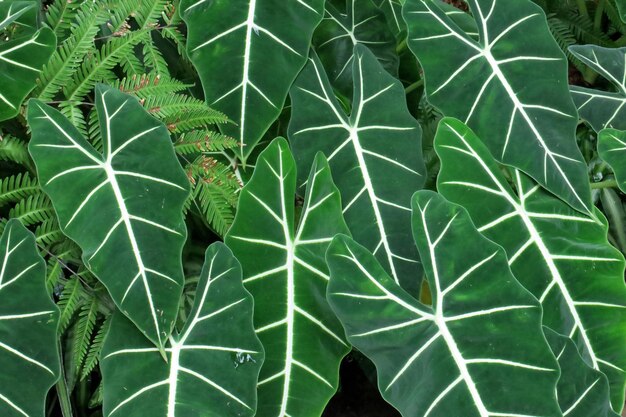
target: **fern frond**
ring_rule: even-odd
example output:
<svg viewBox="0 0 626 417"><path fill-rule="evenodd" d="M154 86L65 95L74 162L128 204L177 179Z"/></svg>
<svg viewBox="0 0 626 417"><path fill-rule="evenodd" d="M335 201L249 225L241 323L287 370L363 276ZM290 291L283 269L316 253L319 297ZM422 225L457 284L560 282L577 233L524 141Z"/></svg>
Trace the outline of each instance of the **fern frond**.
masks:
<svg viewBox="0 0 626 417"><path fill-rule="evenodd" d="M214 152L219 152L238 147L239 143L234 138L215 131L205 130L194 130L187 133L182 133L174 145L176 152L181 155L191 155L199 153Z"/></svg>
<svg viewBox="0 0 626 417"><path fill-rule="evenodd" d="M26 226L44 222L55 218L55 213L51 203L47 196L42 193L37 193L39 194L32 195L26 199L22 200L9 211L9 218L14 218L18 219Z"/></svg>
<svg viewBox="0 0 626 417"><path fill-rule="evenodd" d="M134 54L128 54L120 63L123 72L128 76L136 76L146 73L145 68L143 64L139 58Z"/></svg>
<svg viewBox="0 0 626 417"><path fill-rule="evenodd" d="M232 224L234 218L238 195L241 186L230 167L225 165L211 157L202 156L188 166L188 176L192 178L193 190L192 195L197 202L206 220L216 233L223 236Z"/></svg>
<svg viewBox="0 0 626 417"><path fill-rule="evenodd" d="M175 79L170 77L152 73L139 76L134 76L114 81L111 85L123 92L134 95L139 98L145 98L163 95L167 95L181 91L191 86Z"/></svg>
<svg viewBox="0 0 626 417"><path fill-rule="evenodd" d="M103 152L103 145L101 132L99 123L98 114L95 108L91 108L93 109L90 111L88 119L87 136L89 138L90 142L97 152Z"/></svg>
<svg viewBox="0 0 626 417"><path fill-rule="evenodd" d="M160 75L169 75L168 65L160 51L154 43L151 37L142 43L142 50L144 57L144 63L146 67L152 69L152 73L153 72Z"/></svg>
<svg viewBox="0 0 626 417"><path fill-rule="evenodd" d="M79 101L62 101L59 106L59 111L78 129L81 134L86 135L87 133L87 127L85 117L80 107L83 103Z"/></svg>
<svg viewBox="0 0 626 417"><path fill-rule="evenodd" d="M41 191L36 178L31 178L28 173L21 173L0 179L0 207L17 202L30 196L39 193Z"/></svg>
<svg viewBox="0 0 626 417"><path fill-rule="evenodd" d="M103 394L104 392L103 387L103 383L101 380L98 386L93 394L89 400L88 407L91 409L96 408L102 406L103 402Z"/></svg>
<svg viewBox="0 0 626 417"><path fill-rule="evenodd" d="M92 342L89 347L84 363L80 379L85 379L93 370L98 364L104 340L108 332L111 321L111 316L108 316L100 326Z"/></svg>
<svg viewBox="0 0 626 417"><path fill-rule="evenodd" d="M77 8L81 5L80 2L76 2L71 0L55 0L47 7L45 19L49 27L54 31L58 41L62 41L69 30L72 22L75 18Z"/></svg>
<svg viewBox="0 0 626 417"><path fill-rule="evenodd" d="M180 1L173 3L167 4L165 10L163 11L162 18L165 24L160 33L163 38L173 41L176 46L178 54L186 61L189 62L189 58L187 52L186 43L187 43L185 35L181 32L179 28L182 23L179 11L179 7Z"/></svg>
<svg viewBox="0 0 626 417"><path fill-rule="evenodd" d="M66 330L81 303L81 297L83 290L79 278L76 276L72 276L66 283L59 297L57 304L60 310L59 329L59 334L63 334Z"/></svg>
<svg viewBox="0 0 626 417"><path fill-rule="evenodd" d="M72 83L64 92L67 102L72 103L80 102L94 87L97 82L103 81L107 81L111 82L117 78L111 70L117 65L129 54L133 53L133 47L145 39L151 33L147 30L139 30L130 32L121 37L117 37L113 38L104 44L95 54L84 61L75 75Z"/></svg>
<svg viewBox="0 0 626 417"><path fill-rule="evenodd" d="M28 146L26 142L11 135L0 135L0 160L11 161L21 165L30 165L30 157L28 151Z"/></svg>
<svg viewBox="0 0 626 417"><path fill-rule="evenodd" d="M59 227L58 221L54 218L45 221L38 226L35 231L35 235L37 244L48 247L55 243L59 242L65 239L65 236Z"/></svg>
<svg viewBox="0 0 626 417"><path fill-rule="evenodd" d="M122 32L128 27L128 21L137 11L140 8L141 0L119 0L110 4L108 12L109 16L109 22L106 24L111 34L114 34Z"/></svg>
<svg viewBox="0 0 626 417"><path fill-rule="evenodd" d="M179 94L172 94L165 96L158 96L148 97L144 99L143 104L147 111L162 121L168 128L172 132L179 133L202 127L206 127L217 124L221 124L229 122L227 116L220 112L211 108L203 101L190 96Z"/></svg>
<svg viewBox="0 0 626 417"><path fill-rule="evenodd" d="M585 65L580 60L569 51L569 46L576 44L577 42L575 35L568 24L568 23L553 15L548 15L548 25L551 32L557 43L568 59L579 71L584 71Z"/></svg>
<svg viewBox="0 0 626 417"><path fill-rule="evenodd" d="M98 300L94 297L87 303L83 304L79 312L77 325L73 343L73 351L75 370L76 375L81 374L81 369L83 368L83 364L87 356L92 339L98 311Z"/></svg>
<svg viewBox="0 0 626 417"><path fill-rule="evenodd" d="M46 276L46 286L50 294L55 294L60 296L60 293L57 294L57 287L59 284L60 278L63 277L63 271L62 266L58 260L53 257L49 257L47 261Z"/></svg>
<svg viewBox="0 0 626 417"><path fill-rule="evenodd" d="M74 20L71 25L71 35L57 49L43 69L35 91L34 96L44 101L52 101L58 92L70 82L74 74L84 59L94 55L95 51L94 39L100 30L100 25L106 22L107 17L102 8L87 0L78 10Z"/></svg>

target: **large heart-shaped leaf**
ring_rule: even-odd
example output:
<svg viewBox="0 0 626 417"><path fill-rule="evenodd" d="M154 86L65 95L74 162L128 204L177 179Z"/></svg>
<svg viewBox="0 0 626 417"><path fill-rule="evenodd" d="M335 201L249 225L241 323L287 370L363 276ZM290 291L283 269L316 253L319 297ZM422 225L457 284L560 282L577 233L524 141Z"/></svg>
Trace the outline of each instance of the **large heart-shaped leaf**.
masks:
<svg viewBox="0 0 626 417"><path fill-rule="evenodd" d="M604 128L626 129L626 48L606 48L594 45L576 45L568 48L574 55L611 83L617 91L612 92L596 90L577 86L570 87L571 93L580 115L584 119L598 132Z"/></svg>
<svg viewBox="0 0 626 417"><path fill-rule="evenodd" d="M196 67L203 85L206 99L211 106L222 111L235 121L236 125L224 127L225 132L238 140L241 146L238 152L244 163L264 134L280 114L290 86L305 63L314 29L321 20L324 12L324 0L185 0L181 3L182 15L188 26L187 50L192 61Z"/></svg>
<svg viewBox="0 0 626 417"><path fill-rule="evenodd" d="M402 13L409 27L408 45L420 61L425 74L425 86L428 100L446 114L463 120L479 134L499 160L522 170L546 188L580 211L593 212L586 167L576 143L575 131L578 119L575 109L567 92L567 60L550 33L543 10L529 0L470 0L469 3L480 34L478 41L462 31L440 7L438 0L407 0Z"/></svg>
<svg viewBox="0 0 626 417"><path fill-rule="evenodd" d="M53 31L48 28L36 29L38 2L34 1L22 1L0 0L0 32L5 31L19 19L19 26L14 35L0 41L0 121L12 118L18 114L21 105L26 96L35 86L36 80L42 68L54 51L56 44L56 38Z"/></svg>
<svg viewBox="0 0 626 417"><path fill-rule="evenodd" d="M136 99L112 88L100 85L96 89L95 101L103 139L104 154L100 154L61 113L37 100L29 102L28 121L33 133L29 150L35 162L42 188L51 198L63 231L83 249L83 261L106 286L117 305L153 343L162 348L170 333L176 316L183 283L181 253L187 235L181 210L188 195L189 182L175 155L167 129L145 111Z"/></svg>
<svg viewBox="0 0 626 417"><path fill-rule="evenodd" d="M167 363L163 360L157 348L151 345L123 315L115 314L102 351L102 369L104 384L104 415L108 417L118 416L129 417L253 417L256 409L256 385L263 358L262 347L254 332L252 323L253 303L252 298L242 285L241 266L230 250L222 243L215 243L207 249L193 307L180 334L171 335L166 349Z"/></svg>
<svg viewBox="0 0 626 417"><path fill-rule="evenodd" d="M397 285L383 269L370 252L346 236L337 236L329 247L327 257L331 273L328 294L331 305L344 325L349 341L372 360L377 367L379 387L383 396L405 416L436 417L465 416L489 417L502 416L561 416L554 391L559 375L558 366L543 336L541 325L541 308L538 301L514 279L502 248L480 235L464 209L447 201L431 191L418 191L413 200L413 231L432 294L432 307L420 303Z"/></svg>
<svg viewBox="0 0 626 417"><path fill-rule="evenodd" d="M611 408L609 397L609 386L606 376L600 372L588 366L581 357L575 345L570 339L544 327L544 333L553 352L558 359L561 374L557 386L557 397L564 416L571 417L620 417Z"/></svg>
<svg viewBox="0 0 626 417"><path fill-rule="evenodd" d="M616 0L616 3L618 11L623 22L626 22L626 0Z"/></svg>
<svg viewBox="0 0 626 417"><path fill-rule="evenodd" d="M619 188L626 193L626 132L613 129L605 129L600 132L598 136L598 152L601 158L611 166L617 179Z"/></svg>
<svg viewBox="0 0 626 417"><path fill-rule="evenodd" d="M435 141L435 148L441 160L441 169L438 179L438 190L448 199L464 206L481 232L490 239L504 247L510 260L510 265L517 279L541 301L544 309L543 323L550 328L574 339L583 357L593 368L606 373L611 384L613 404L616 410L622 410L626 380L626 289L624 283L624 261L622 255L607 242L607 224L600 212L596 210L597 221L584 216L545 191L518 171L514 171L515 190L510 186L495 160L473 132L460 121L446 118L440 124Z"/></svg>
<svg viewBox="0 0 626 417"><path fill-rule="evenodd" d="M368 49L361 45L356 45L352 72L354 87L353 109L349 117L336 99L319 59L313 54L291 90L292 118L289 127L289 135L298 165L299 184L305 183L307 172L318 150L327 155L337 185L341 192L345 218L356 240L375 253L380 261L398 283L403 276L408 281L401 284L413 292L419 285L417 254L410 235L410 199L413 192L423 186L425 170L421 152L421 130L418 123L409 113L402 84L386 72Z"/></svg>
<svg viewBox="0 0 626 417"><path fill-rule="evenodd" d="M353 84L352 77L352 62L355 57L354 48L357 44L366 45L375 55L387 71L396 76L398 72L399 60L395 51L396 41L392 33L388 30L387 21L382 11L377 8L371 0L327 0L326 5L326 15L316 30L313 39L313 44L321 60L327 69L331 82L342 94L347 95L351 94Z"/></svg>
<svg viewBox="0 0 626 417"><path fill-rule="evenodd" d="M46 394L59 377L59 368L60 360L57 339L57 329L59 317L58 309L49 296L45 284L45 264L37 250L34 236L22 226L18 220L13 219L8 222L0 240L0 370L0 414L4 417L44 417Z"/></svg>
<svg viewBox="0 0 626 417"><path fill-rule="evenodd" d="M226 238L227 243L242 263L245 287L253 294L255 301L255 328L265 348L266 360L262 369L258 388L259 400L258 417L277 416L319 417L328 401L337 389L339 363L349 350L341 326L327 304L325 297L328 274L324 254L334 234L349 232L342 216L339 192L333 183L329 167L323 155L318 154L312 166L298 228L295 227L296 166L286 141L281 138L273 141L258 158L253 176L242 190L235 220Z"/></svg>

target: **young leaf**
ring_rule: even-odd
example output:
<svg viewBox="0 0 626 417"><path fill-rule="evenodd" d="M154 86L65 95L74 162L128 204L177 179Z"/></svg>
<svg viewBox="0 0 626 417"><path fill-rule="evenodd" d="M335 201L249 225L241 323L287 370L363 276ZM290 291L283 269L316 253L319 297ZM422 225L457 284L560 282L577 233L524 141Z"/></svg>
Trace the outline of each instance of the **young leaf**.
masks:
<svg viewBox="0 0 626 417"><path fill-rule="evenodd" d="M562 416L554 393L559 374L558 365L543 336L541 325L541 308L538 301L515 280L507 264L506 256L501 248L480 235L465 210L430 191L418 191L413 198L413 231L432 294L432 307L422 304L398 286L383 269L371 253L346 236L335 237L328 250L327 257L331 273L328 295L331 305L344 325L349 341L372 360L377 367L379 388L383 396L405 416L441 417L458 416L492 417L499 416Z"/></svg>
<svg viewBox="0 0 626 417"><path fill-rule="evenodd" d="M59 311L51 299L45 286L45 264L36 247L34 236L17 220L9 220L0 240L0 370L0 415L10 417L16 416L44 417L46 393L59 377L59 366L60 360L56 335L59 317Z"/></svg>
<svg viewBox="0 0 626 417"><path fill-rule="evenodd" d="M487 141L487 145L500 161L520 169L579 211L591 213L593 209L586 167L575 139L578 117L567 91L567 60L550 34L543 11L529 0L508 1L500 0L470 0L469 4L479 29L479 40L475 40L459 28L438 5L439 0L407 0L403 12L409 28L408 44L420 61L425 74L425 84L428 100L447 115L463 120Z"/></svg>
<svg viewBox="0 0 626 417"><path fill-rule="evenodd" d="M600 372L589 367L581 357L574 343L570 339L544 327L544 333L553 352L558 359L561 374L557 386L557 396L564 416L571 417L620 417L611 408L609 397L609 388L606 376Z"/></svg>
<svg viewBox="0 0 626 417"><path fill-rule="evenodd" d="M609 164L613 170L617 179L619 188L626 193L626 132L613 129L603 129L598 136L598 152L601 158Z"/></svg>
<svg viewBox="0 0 626 417"><path fill-rule="evenodd" d="M305 417L320 417L328 400L337 390L339 363L349 350L341 326L331 311L325 299L328 270L323 256L332 237L338 233L349 233L342 216L339 191L333 184L329 167L323 155L317 154L310 172L307 191L298 227L295 228L296 167L286 141L280 138L273 141L259 156L253 176L242 190L235 221L226 237L226 242L241 262L244 273L244 283L255 299L255 328L265 348L266 358L258 386L259 400L258 417L292 416Z"/></svg>
<svg viewBox="0 0 626 417"><path fill-rule="evenodd" d="M181 333L172 335L166 348L167 362L159 355L158 349L151 345L123 315L115 313L103 348L101 366L104 382L104 416L111 417L253 417L256 407L256 383L263 360L262 346L255 335L252 323L253 303L252 298L242 285L241 266L228 248L221 243L214 243L207 250L193 308Z"/></svg>
<svg viewBox="0 0 626 417"><path fill-rule="evenodd" d="M239 155L244 163L270 126L280 114L290 86L305 63L313 31L323 17L323 0L240 0L234 8L231 1L184 0L181 4L182 16L188 26L188 40L187 49L191 60L197 68L209 105L223 112L236 122L236 126L224 126L224 132L240 142Z"/></svg>
<svg viewBox="0 0 626 417"><path fill-rule="evenodd" d="M380 261L396 282L411 290L419 288L417 253L411 242L409 227L410 219L409 203L412 193L424 185L425 169L421 151L421 130L418 123L410 114L406 106L404 90L400 82L387 73L368 49L357 44L352 70L354 85L353 109L349 117L336 99L319 60L313 52L308 64L299 76L290 93L293 108L289 134L298 165L299 185L305 182L304 174L309 168L317 151L322 151L328 158L334 178L341 193L345 218L356 240L375 253Z"/></svg>
<svg viewBox="0 0 626 417"><path fill-rule="evenodd" d="M499 166L479 139L468 127L458 120L446 118L440 124L435 141L435 148L442 162L437 189L448 199L465 207L481 233L504 248L509 258L509 263L517 279L541 301L544 310L543 324L557 332L569 336L574 340L586 362L607 375L611 384L612 403L616 410L621 410L624 400L624 388L626 384L626 345L621 341L626 333L626 287L624 283L624 260L621 254L607 242L607 224L600 212L596 210L597 221L582 215L558 199L546 192L519 171L514 171L515 191L508 183Z"/></svg>
<svg viewBox="0 0 626 417"><path fill-rule="evenodd" d="M174 153L170 138L165 127L145 112L137 100L114 89L100 85L96 90L95 100L104 144L104 155L98 153L70 122L57 111L37 100L29 102L28 121L33 133L29 148L35 162L42 188L51 198L63 231L80 245L83 251L83 261L107 287L120 310L130 318L150 340L162 348L174 324L183 282L181 259L182 247L187 236L182 214L182 207L189 192L189 183Z"/></svg>
<svg viewBox="0 0 626 417"><path fill-rule="evenodd" d="M369 48L388 72L396 76L398 75L399 60L395 50L397 41L387 28L387 22L382 11L377 8L371 0L338 0L334 1L328 0L326 4L325 17L317 28L314 35L313 44L321 60L329 70L329 77L333 85L344 95L351 95L352 87L352 62L356 55L353 52L355 45L362 44Z"/></svg>
<svg viewBox="0 0 626 417"><path fill-rule="evenodd" d="M5 30L10 25L16 23L17 19L28 14L26 22L19 22L20 29L15 38L5 39L0 40L0 121L9 119L18 114L21 105L26 96L35 86L36 80L42 68L54 51L56 44L56 39L53 31L48 28L36 29L36 12L28 13L38 8L40 3L33 1L22 1L0 0L0 32Z"/></svg>
<svg viewBox="0 0 626 417"><path fill-rule="evenodd" d="M607 80L616 88L615 92L602 91L571 85L570 90L575 103L582 118L589 122L593 129L597 132L605 128L626 129L626 48L606 48L594 45L574 45L569 48L570 52Z"/></svg>

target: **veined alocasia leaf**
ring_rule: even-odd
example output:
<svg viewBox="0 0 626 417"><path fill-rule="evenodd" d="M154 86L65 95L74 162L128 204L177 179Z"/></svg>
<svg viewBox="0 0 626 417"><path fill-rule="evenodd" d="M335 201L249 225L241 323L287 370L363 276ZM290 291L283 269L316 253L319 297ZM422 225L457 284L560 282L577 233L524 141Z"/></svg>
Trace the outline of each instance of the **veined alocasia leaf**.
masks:
<svg viewBox="0 0 626 417"><path fill-rule="evenodd" d="M0 33L6 30L19 19L19 26L14 34L7 39L0 39L0 121L12 118L19 113L20 106L27 95L35 86L36 80L41 70L52 54L56 46L56 38L53 31L48 27L37 30L36 22L39 3L35 1L22 1L0 0Z"/></svg>
<svg viewBox="0 0 626 417"><path fill-rule="evenodd" d="M44 417L47 392L60 376L60 361L57 338L59 311L49 296L45 284L45 263L38 252L34 237L17 219L8 221L0 240L0 367L0 414L4 417Z"/></svg>
<svg viewBox="0 0 626 417"><path fill-rule="evenodd" d="M417 291L420 283L418 257L410 235L410 199L413 192L422 187L425 179L425 169L421 151L421 130L418 123L410 114L407 108L404 90L400 82L386 72L368 49L361 45L356 45L352 72L354 83L353 109L349 117L336 99L319 59L313 54L291 90L292 116L289 128L289 137L298 166L299 184L303 184L316 152L321 151L327 156L336 184L341 192L344 215L355 239L374 253L396 281L412 292ZM400 282L401 277L407 278L407 282Z"/></svg>
<svg viewBox="0 0 626 417"><path fill-rule="evenodd" d="M396 40L388 28L387 21L382 11L375 6L372 0L326 0L326 10L324 18L314 33L313 44L320 59L325 65L329 77L333 86L346 96L352 95L352 63L355 56L353 47L360 44L367 46L374 54L386 70L393 75L398 75L399 60L396 51Z"/></svg>
<svg viewBox="0 0 626 417"><path fill-rule="evenodd" d="M61 113L37 100L29 101L28 120L32 133L29 150L36 164L41 186L51 199L59 219L61 230L81 246L84 263L106 286L116 304L154 344L163 348L175 320L183 282L181 254L186 237L182 208L189 192L189 182L176 157L166 128L143 109L138 100L115 89L99 85L96 89L95 102L103 138L104 154L100 154Z"/></svg>
<svg viewBox="0 0 626 417"><path fill-rule="evenodd" d="M543 10L529 0L468 0L480 34L478 41L462 31L438 6L439 0L407 0L402 12L409 28L408 45L420 61L425 74L425 87L428 100L445 114L463 120L486 140L487 145L498 160L522 170L546 188L580 211L591 213L593 209L586 165L577 146L575 132L578 120L577 113L568 94L567 60L550 33Z"/></svg>
<svg viewBox="0 0 626 417"><path fill-rule="evenodd" d="M618 183L619 188L626 194L626 132L613 129L603 129L598 136L598 152L601 158L609 164L613 170Z"/></svg>
<svg viewBox="0 0 626 417"><path fill-rule="evenodd" d="M225 113L234 121L236 125L224 126L224 131L242 143L238 153L244 163L262 137L279 115L283 107L289 88L306 61L314 29L323 18L325 0L185 0L181 4L182 16L188 26L188 37L187 48L190 58L198 70L207 102L213 107Z"/></svg>
<svg viewBox="0 0 626 417"><path fill-rule="evenodd" d="M337 236L326 252L331 274L328 292L329 301L345 328L350 342L373 361L377 368L379 388L384 398L397 408L406 417L431 417L562 416L554 393L559 374L557 363L542 334L540 304L512 275L503 249L480 235L464 209L447 201L433 191L418 191L413 198L412 228L432 295L432 307L422 304L398 286L383 269L371 253L346 236Z"/></svg>
<svg viewBox="0 0 626 417"><path fill-rule="evenodd" d="M218 242L210 246L207 250L192 310L180 334L172 334L166 347L167 363L163 360L158 349L142 336L128 319L119 313L115 314L103 348L101 365L104 384L104 416L112 417L253 417L256 409L256 385L263 358L262 346L255 334L252 322L253 300L242 284L241 266L230 250L223 244Z"/></svg>
<svg viewBox="0 0 626 417"><path fill-rule="evenodd" d="M577 86L571 86L570 91L581 117L588 122L597 133L604 128L626 129L626 48L606 48L594 45L574 45L569 48L570 52L607 80L615 87L616 91L612 92L596 90Z"/></svg>
<svg viewBox="0 0 626 417"><path fill-rule="evenodd" d="M259 156L251 179L242 190L235 220L225 239L243 266L244 284L255 298L255 329L265 348L266 360L261 372L258 388L259 402L257 417L320 417L328 400L337 390L339 363L349 350L342 328L325 300L328 271L325 260L325 252L333 236L338 233L349 233L342 216L339 192L333 183L329 167L323 155L317 154L310 172L307 190L297 229L295 225L296 166L286 141L280 138L273 141Z"/></svg>
<svg viewBox="0 0 626 417"><path fill-rule="evenodd" d="M623 22L626 22L626 0L616 0L616 3L619 14L620 12L620 17Z"/></svg>
<svg viewBox="0 0 626 417"><path fill-rule="evenodd" d="M551 349L558 360L561 373L557 386L557 397L564 416L571 417L620 417L611 408L609 397L609 386L606 376L600 372L588 366L581 357L576 347L572 340L555 332L544 326L544 332Z"/></svg>
<svg viewBox="0 0 626 417"><path fill-rule="evenodd" d="M587 363L606 374L611 384L612 403L615 410L621 410L624 400L624 388L626 384L626 289L624 283L624 260L620 252L611 246L607 239L607 225L601 213L596 210L597 221L582 215L563 202L545 191L516 169L513 173L515 190L508 183L498 164L478 138L468 127L458 120L447 118L441 121L435 140L435 149L441 160L441 168L438 180L438 191L449 200L462 205L467 209L480 232L506 250L512 270L518 280L541 301L543 308L543 324L555 331L573 339Z"/></svg>

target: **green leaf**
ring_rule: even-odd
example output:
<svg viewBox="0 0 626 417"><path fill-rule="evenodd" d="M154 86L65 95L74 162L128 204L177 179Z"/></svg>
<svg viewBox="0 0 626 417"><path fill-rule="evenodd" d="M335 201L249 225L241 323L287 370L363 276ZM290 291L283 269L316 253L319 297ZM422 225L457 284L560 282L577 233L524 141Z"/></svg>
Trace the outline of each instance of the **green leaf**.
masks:
<svg viewBox="0 0 626 417"><path fill-rule="evenodd" d="M465 210L430 191L418 191L413 198L413 231L431 291L432 307L422 304L398 286L384 270L371 253L346 236L335 237L328 250L327 257L331 273L328 295L331 305L344 325L350 342L373 361L377 368L379 388L383 396L405 416L443 417L456 416L561 416L555 394L555 388L559 375L558 365L543 336L541 325L541 308L537 300L515 280L507 264L506 256L501 248L480 235Z"/></svg>
<svg viewBox="0 0 626 417"><path fill-rule="evenodd" d="M56 47L56 38L53 31L48 28L36 29L36 12L27 13L39 7L39 3L34 1L22 1L0 0L0 31L4 31L20 17L27 17L27 22L19 22L19 27L14 38L10 36L5 39L0 40L0 121L9 119L17 115L23 100L35 86L36 79Z"/></svg>
<svg viewBox="0 0 626 417"><path fill-rule="evenodd" d="M546 192L519 171L513 171L514 188L508 183L499 166L476 135L460 121L448 118L441 121L435 141L435 148L441 160L441 170L438 179L438 189L446 198L465 207L481 233L504 248L509 258L509 263L517 279L543 303L543 324L561 334L568 335L574 340L586 362L607 375L611 384L613 406L617 411L623 407L626 379L626 345L622 342L626 329L626 287L624 283L624 260L621 254L607 242L607 224L600 212L596 210L597 221L582 215L563 202Z"/></svg>
<svg viewBox="0 0 626 417"><path fill-rule="evenodd" d="M616 5L618 10L620 14L620 17L623 22L626 22L626 0L616 0Z"/></svg>
<svg viewBox="0 0 626 417"><path fill-rule="evenodd" d="M598 152L600 157L610 165L614 172L620 189L626 193L626 132L613 129L603 129L598 136Z"/></svg>
<svg viewBox="0 0 626 417"><path fill-rule="evenodd" d="M404 33L406 32L406 24L403 19L401 15L402 5L400 0L378 0L376 6L382 10L387 19L388 25L394 35L398 38Z"/></svg>
<svg viewBox="0 0 626 417"><path fill-rule="evenodd" d="M98 153L67 119L57 111L37 100L29 102L28 121L33 133L29 148L35 162L42 188L51 198L63 231L82 247L84 264L105 284L118 307L129 317L150 340L160 347L164 346L175 320L183 281L181 259L182 247L187 236L182 214L182 207L189 192L189 183L175 155L170 138L164 126L145 112L137 100L114 89L100 85L96 89L96 105L104 142L104 155Z"/></svg>
<svg viewBox="0 0 626 417"><path fill-rule="evenodd" d="M44 417L46 393L59 377L59 368L60 360L56 335L59 317L59 311L50 298L45 285L45 262L38 253L33 235L17 220L9 220L0 240L0 354L0 415L8 417Z"/></svg>
<svg viewBox="0 0 626 417"><path fill-rule="evenodd" d="M224 132L241 142L238 153L244 163L264 134L280 114L290 86L305 63L313 32L323 16L324 0L300 0L286 2L282 0L249 0L239 3L234 8L231 1L183 0L181 4L182 15L188 27L188 40L187 49L191 60L197 69L204 89L205 97L210 106L223 112L236 122L236 126L224 126Z"/></svg>
<svg viewBox="0 0 626 417"><path fill-rule="evenodd" d="M468 2L479 29L478 42L465 33L448 17L435 0L407 0L402 13L409 26L409 46L420 61L425 74L425 86L428 100L445 114L463 120L487 141L487 145L498 160L522 170L548 189L578 210L589 213L593 211L585 162L577 146L575 132L578 120L575 109L567 92L567 60L550 34L543 10L528 0L519 0L514 2L487 0L472 0Z"/></svg>
<svg viewBox="0 0 626 417"><path fill-rule="evenodd" d="M570 90L581 117L587 121L597 133L604 128L626 129L626 64L625 60L626 48L606 48L594 45L574 45L569 48L570 52L595 71L610 82L616 88L614 92L596 90L577 86L571 86Z"/></svg>
<svg viewBox="0 0 626 417"><path fill-rule="evenodd" d="M193 308L181 333L172 335L166 348L167 362L159 355L158 349L151 345L123 315L115 313L103 348L101 366L104 383L104 416L109 417L115 416L132 417L253 417L256 407L256 383L263 360L262 346L255 335L252 323L253 303L252 298L242 285L241 266L228 248L221 243L215 243L207 249Z"/></svg>
<svg viewBox="0 0 626 417"><path fill-rule="evenodd" d="M349 233L342 216L339 192L333 183L329 167L323 155L317 155L310 172L307 191L297 229L295 223L296 166L286 141L280 138L275 140L260 154L252 177L241 192L236 218L225 240L242 264L245 287L253 294L255 301L255 328L265 348L266 361L261 373L258 387L259 399L258 417L273 416L319 417L328 401L337 389L339 364L349 350L341 326L327 304L325 297L328 274L324 254L333 236L338 233Z"/></svg>
<svg viewBox="0 0 626 417"><path fill-rule="evenodd" d="M307 172L318 150L327 155L337 186L341 192L345 218L356 240L375 253L380 261L395 280L409 290L418 290L420 283L418 257L410 235L410 213L409 204L412 193L424 185L425 169L421 152L421 130L418 123L409 113L402 84L386 72L367 48L357 44L352 72L354 81L353 109L349 117L336 99L319 59L313 54L291 90L292 116L289 128L289 135L298 166L299 184L305 183ZM408 281L401 282L401 276Z"/></svg>
<svg viewBox="0 0 626 417"><path fill-rule="evenodd" d="M371 0L338 0L334 1L328 0L326 4L325 17L315 31L313 41L313 45L321 60L329 70L328 74L332 84L343 94L347 96L352 94L352 62L355 56L353 52L355 45L360 44L367 46L374 54L386 70L394 76L398 75L399 60L395 51L396 41L393 35L389 30L383 12L378 9Z"/></svg>
<svg viewBox="0 0 626 417"><path fill-rule="evenodd" d="M561 373L557 386L557 397L564 415L568 417L620 417L611 408L609 397L609 388L606 376L590 367L584 362L575 345L570 339L544 327L544 332L553 353L557 356Z"/></svg>

